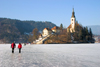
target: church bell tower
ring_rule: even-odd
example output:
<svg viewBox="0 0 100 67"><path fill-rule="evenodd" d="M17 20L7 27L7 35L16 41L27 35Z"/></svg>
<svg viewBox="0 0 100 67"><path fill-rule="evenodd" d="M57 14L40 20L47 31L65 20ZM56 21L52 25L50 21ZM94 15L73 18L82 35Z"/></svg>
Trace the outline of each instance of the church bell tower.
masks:
<svg viewBox="0 0 100 67"><path fill-rule="evenodd" d="M73 9L71 19L71 27L73 32L75 32L75 28L74 30L75 26L75 22L76 22L75 16L74 7Z"/></svg>

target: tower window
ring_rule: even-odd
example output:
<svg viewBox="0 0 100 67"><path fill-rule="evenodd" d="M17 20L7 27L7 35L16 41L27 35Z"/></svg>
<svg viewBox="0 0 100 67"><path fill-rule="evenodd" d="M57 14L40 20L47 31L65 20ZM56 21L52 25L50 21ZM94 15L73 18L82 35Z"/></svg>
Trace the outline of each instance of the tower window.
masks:
<svg viewBox="0 0 100 67"><path fill-rule="evenodd" d="M73 22L73 19L72 20Z"/></svg>

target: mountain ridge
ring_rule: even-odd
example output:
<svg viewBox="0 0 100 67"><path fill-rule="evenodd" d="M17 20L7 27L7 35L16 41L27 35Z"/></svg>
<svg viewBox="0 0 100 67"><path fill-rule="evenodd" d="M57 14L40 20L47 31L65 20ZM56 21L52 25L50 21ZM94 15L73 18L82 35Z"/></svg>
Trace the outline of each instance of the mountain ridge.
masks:
<svg viewBox="0 0 100 67"><path fill-rule="evenodd" d="M87 27L92 29L92 33L95 35L100 35L100 25L88 25Z"/></svg>
<svg viewBox="0 0 100 67"><path fill-rule="evenodd" d="M52 28L52 27L56 26L54 23L48 21L42 22L42 21L32 21L32 20L30 20L28 21L28 20L24 20L25 21L17 20L18 19L0 18L0 25L1 27L6 25L6 26L15 26L23 34L24 32L32 32L32 31L34 28L37 28L39 31L42 31L43 29L47 27ZM24 28L24 29L23 28ZM29 30L30 29L30 30ZM24 31L23 30L24 30ZM26 31L25 31L26 30ZM22 32L21 31L22 31Z"/></svg>

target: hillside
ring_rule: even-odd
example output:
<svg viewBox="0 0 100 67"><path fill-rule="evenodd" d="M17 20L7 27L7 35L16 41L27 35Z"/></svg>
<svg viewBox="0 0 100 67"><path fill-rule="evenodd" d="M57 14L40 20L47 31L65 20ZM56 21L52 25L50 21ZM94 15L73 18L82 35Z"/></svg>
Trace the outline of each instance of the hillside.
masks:
<svg viewBox="0 0 100 67"><path fill-rule="evenodd" d="M100 25L91 25L93 26L88 26L86 27L91 28L94 35L100 35Z"/></svg>
<svg viewBox="0 0 100 67"><path fill-rule="evenodd" d="M56 25L50 22L46 21L47 22L37 21L24 21L13 19L4 18L0 18L0 29L1 33L3 31L9 32L7 31L11 32L15 31L13 32L18 32L19 30L19 33L23 34L25 32L32 32L33 29L36 28L40 31L41 31L46 27L52 28L52 27L56 26ZM12 28L12 29L11 30L11 28Z"/></svg>
<svg viewBox="0 0 100 67"><path fill-rule="evenodd" d="M0 18L0 40L6 41L7 39L9 43L10 42L11 42L17 39L17 41L20 37L21 39L23 34L24 35L25 32L29 33L32 32L33 29L36 28L40 31L41 31L45 28L47 28L45 27L51 28L55 26L57 26L51 22L45 21L46 22L38 21L23 21L15 19L4 18Z"/></svg>

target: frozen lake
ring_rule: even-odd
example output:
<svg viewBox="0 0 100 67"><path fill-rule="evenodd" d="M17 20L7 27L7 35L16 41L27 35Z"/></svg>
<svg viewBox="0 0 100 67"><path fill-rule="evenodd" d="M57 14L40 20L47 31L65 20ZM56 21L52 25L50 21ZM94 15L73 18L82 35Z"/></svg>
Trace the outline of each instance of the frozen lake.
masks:
<svg viewBox="0 0 100 67"><path fill-rule="evenodd" d="M39 45L29 45L23 46L22 51L22 53L20 54L18 53L18 49L16 46L15 51L13 55L11 52L10 44L5 44L7 45L1 44L0 45L0 67L100 67L100 44L58 44L60 45L56 44L53 44L49 45L51 44Z"/></svg>

